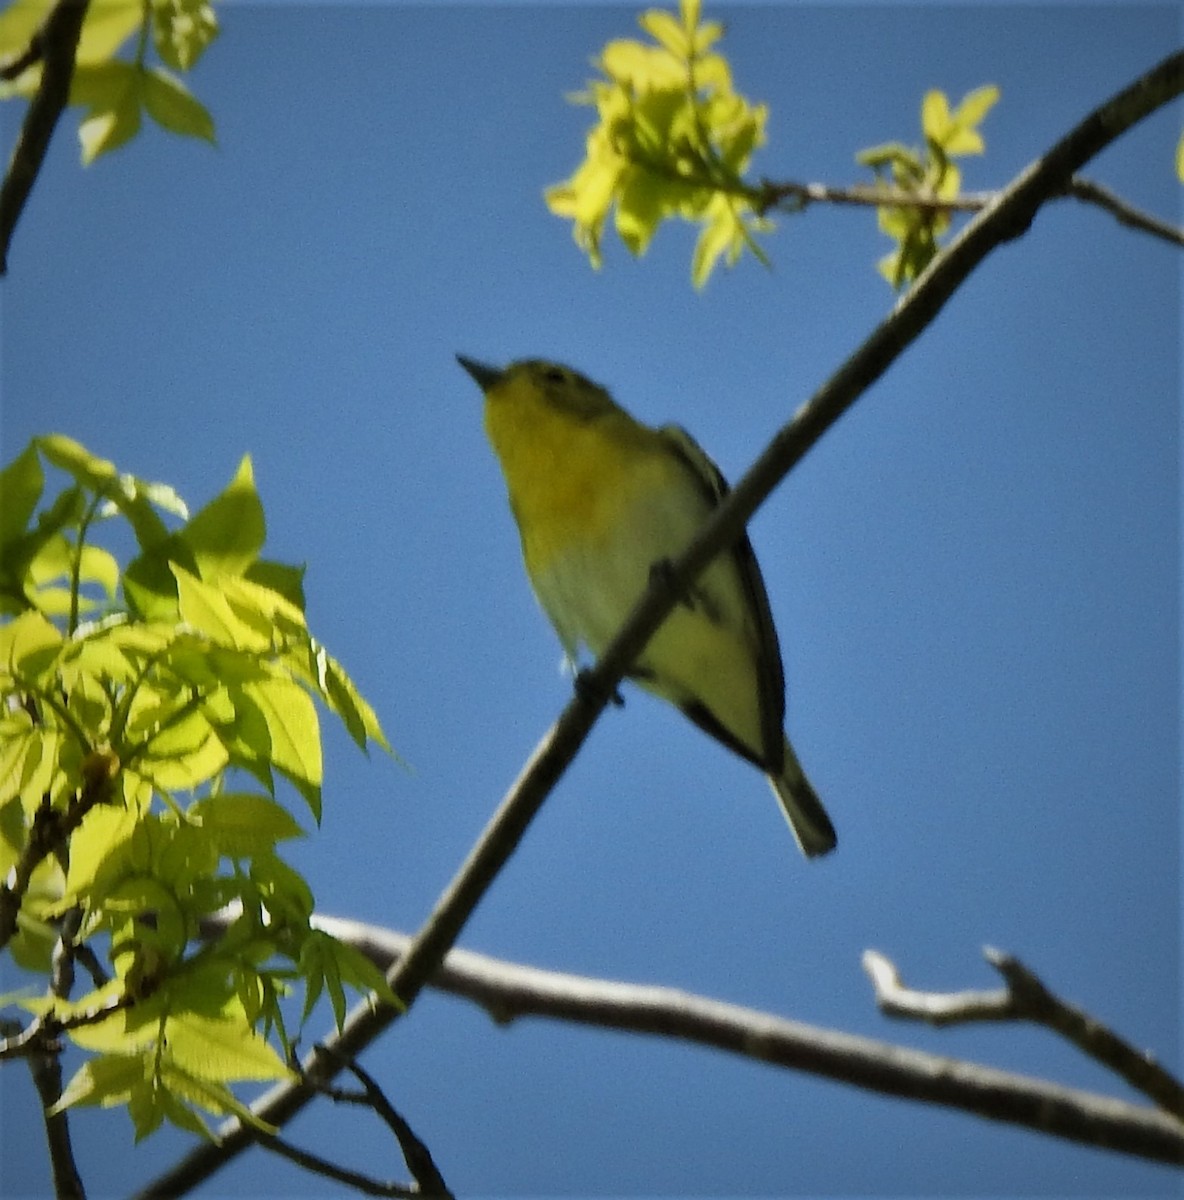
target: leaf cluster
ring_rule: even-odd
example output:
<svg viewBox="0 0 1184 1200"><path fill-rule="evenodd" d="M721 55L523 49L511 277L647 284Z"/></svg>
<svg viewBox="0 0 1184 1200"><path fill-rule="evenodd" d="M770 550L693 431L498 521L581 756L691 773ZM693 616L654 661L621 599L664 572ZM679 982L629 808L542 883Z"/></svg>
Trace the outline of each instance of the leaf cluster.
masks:
<svg viewBox="0 0 1184 1200"><path fill-rule="evenodd" d="M595 107L599 121L587 134L585 159L568 180L546 190L546 202L553 213L572 220L576 242L599 267L604 224L615 207L615 230L633 255L644 254L660 222L673 216L701 226L691 265L694 286L702 287L722 256L731 266L746 248L765 261L754 235L772 226L755 211L752 193L742 180L754 150L765 141L766 107L752 104L734 90L728 61L711 49L724 33L719 22L700 23L700 0L680 0L679 18L659 9L645 12L638 21L654 44L622 39L608 43L596 64L602 75L572 100Z"/></svg>
<svg viewBox="0 0 1184 1200"><path fill-rule="evenodd" d="M381 974L360 953L311 928L313 897L304 879L281 858L278 846L303 831L277 797L277 779L286 781L319 819L323 770L316 700L341 720L359 746L388 745L375 714L341 666L310 633L305 620L300 570L262 558L265 518L246 457L226 488L191 518L173 489L129 476L64 436L37 438L0 473L0 879L0 942L22 968L46 977L45 994L21 1000L49 1038L64 1036L92 1055L68 1085L59 1104L127 1104L139 1138L167 1121L204 1132L201 1113L248 1115L230 1087L238 1081L287 1077L292 1046L280 1002L299 982L305 994L302 1022L326 990L340 1024L345 1012L344 987L375 990L395 1002ZM125 568L94 536L120 518L131 530L137 551ZM236 915L228 935L207 944L200 936L203 919L230 906ZM72 998L62 961L91 962L92 990ZM45 500L45 465L64 473L68 486Z"/></svg>
<svg viewBox="0 0 1184 1200"><path fill-rule="evenodd" d="M978 127L999 98L999 89L991 84L970 91L953 110L945 93L935 89L925 93L921 108L923 147L910 147L895 141L871 147L856 154L857 161L872 170L878 183L890 184L894 194L913 203L881 205L877 209L879 229L897 242L896 248L878 263L878 269L895 289L911 283L937 253L939 238L949 230L951 219L949 208L941 208L940 201L952 201L961 191L961 173L953 159L984 153L984 142Z"/></svg>
<svg viewBox="0 0 1184 1200"><path fill-rule="evenodd" d="M139 132L144 112L161 127L173 133L215 142L214 118L177 76L192 69L219 32L218 19L209 0L92 0L81 30L69 102L86 110L78 130L84 166L131 140ZM0 16L0 58L14 58L31 42L53 5L54 0L15 0ZM0 86L0 96L32 96L40 83L41 65L36 61L13 80ZM134 49L129 59L116 58L117 51L134 38ZM149 61L151 49L160 62Z"/></svg>

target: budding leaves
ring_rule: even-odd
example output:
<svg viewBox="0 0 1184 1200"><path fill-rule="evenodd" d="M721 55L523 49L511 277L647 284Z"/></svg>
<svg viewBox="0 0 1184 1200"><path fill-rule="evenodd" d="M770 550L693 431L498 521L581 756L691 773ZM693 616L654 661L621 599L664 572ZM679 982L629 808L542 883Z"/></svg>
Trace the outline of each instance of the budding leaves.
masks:
<svg viewBox="0 0 1184 1200"><path fill-rule="evenodd" d="M377 967L313 927L314 900L308 883L280 857L285 843L304 832L284 801L289 788L319 821L324 781L319 708L339 718L357 744L389 747L374 711L306 624L301 571L263 558L267 522L247 457L226 486L193 516L171 488L134 477L70 439L55 435L36 440L0 472L0 879L0 949L45 980L45 994L19 1001L30 1012L54 1015L66 1037L88 1055L58 1104L125 1105L140 1139L165 1122L205 1134L204 1114L252 1117L230 1088L243 1081L284 1079L293 1042L284 1020L305 1020L319 997L327 996L339 1021L345 1015L347 991L372 991L397 1004ZM107 965L108 981L79 996L58 996L51 982L58 920L70 910L81 913L80 939ZM119 518L127 521L139 552L127 567L95 539ZM229 907L236 914L217 941L199 941L201 924ZM47 472L65 478L61 494L46 498ZM303 1015L283 1002L297 987L304 989Z"/></svg>
<svg viewBox="0 0 1184 1200"><path fill-rule="evenodd" d="M215 129L212 115L176 76L191 69L219 33L217 17L208 0L107 0L90 3L83 23L68 102L85 110L78 130L84 166L130 141L141 130L143 113L169 133L215 143ZM52 8L52 0L20 0L0 15L0 57L12 57L22 53ZM41 65L37 62L8 85L0 85L0 95L31 96L40 83ZM139 35L132 58L115 57L134 35ZM150 44L160 58L160 65L147 61Z"/></svg>
<svg viewBox="0 0 1184 1200"><path fill-rule="evenodd" d="M742 179L752 154L764 142L767 111L734 91L728 61L710 49L724 32L718 22L700 22L700 0L680 0L679 17L660 10L648 10L638 22L655 44L623 39L608 43L597 63L602 75L572 100L595 108L600 121L587 134L585 160L567 180L546 190L545 200L552 213L570 219L576 243L599 267L604 226L612 212L617 235L634 256L644 254L661 222L673 216L700 226L692 267L693 284L702 288L721 258L732 265L746 248L764 262L754 235L772 227L757 211L754 190Z"/></svg>
<svg viewBox="0 0 1184 1200"><path fill-rule="evenodd" d="M937 89L927 92L921 104L921 121L924 144L920 149L895 141L867 148L856 155L856 161L872 170L878 182L892 187L894 195L912 203L883 204L876 209L879 230L897 242L896 248L878 263L879 271L896 290L912 283L937 253L940 238L949 231L952 215L940 202L953 200L961 190L961 172L952 159L984 153L984 143L979 127L999 97L999 88L989 85L970 91L953 110L945 93Z"/></svg>

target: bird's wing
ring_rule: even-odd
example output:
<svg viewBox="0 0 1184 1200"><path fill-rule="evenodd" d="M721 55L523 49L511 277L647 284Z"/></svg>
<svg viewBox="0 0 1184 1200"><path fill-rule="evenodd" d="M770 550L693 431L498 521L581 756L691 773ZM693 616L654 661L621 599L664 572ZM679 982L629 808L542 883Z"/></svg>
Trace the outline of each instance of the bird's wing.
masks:
<svg viewBox="0 0 1184 1200"><path fill-rule="evenodd" d="M758 666L766 770L775 773L780 769L784 753L785 685L780 647L760 569L747 534L743 533L728 552L735 566L753 618L757 640ZM731 490L720 470L685 429L676 425L665 425L658 430L694 478L702 494L713 510ZM698 716L688 713L696 720L702 723Z"/></svg>

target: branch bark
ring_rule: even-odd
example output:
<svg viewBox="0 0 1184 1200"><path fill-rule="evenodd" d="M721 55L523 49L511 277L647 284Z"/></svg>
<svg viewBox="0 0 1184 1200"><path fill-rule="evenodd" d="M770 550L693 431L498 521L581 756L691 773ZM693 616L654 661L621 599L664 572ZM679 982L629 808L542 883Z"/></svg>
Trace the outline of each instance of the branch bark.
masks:
<svg viewBox="0 0 1184 1200"><path fill-rule="evenodd" d="M77 46L89 0L59 0L33 42L43 61L41 82L30 103L0 190L0 277L7 273L8 254L15 227L38 175L58 120L67 103L74 69Z"/></svg>
<svg viewBox="0 0 1184 1200"><path fill-rule="evenodd" d="M947 198L925 197L900 189L894 189L881 184L858 184L840 187L818 183L780 182L765 180L758 187L755 207L759 214L772 208L788 206L791 212L799 212L816 203L850 207L896 207L937 213L979 213L998 200L999 193L994 191L964 192ZM1111 214L1119 223L1184 248L1184 229L1138 208L1101 184L1079 175L1073 175L1061 194L1096 206Z"/></svg>
<svg viewBox="0 0 1184 1200"><path fill-rule="evenodd" d="M408 1009L454 943L485 892L510 857L550 791L574 757L627 670L676 603L707 565L739 536L752 515L799 460L931 323L949 298L994 248L1025 233L1042 204L1063 194L1075 172L1133 125L1184 91L1184 53L1169 56L1088 115L1063 138L1021 172L927 267L888 317L777 434L669 572L654 573L648 589L608 649L531 756L482 835L389 975L390 985ZM221 1127L218 1143L199 1146L144 1191L143 1196L175 1195L197 1185L252 1143L254 1132L236 1119ZM368 1000L350 1012L339 1040L339 1053L353 1059L402 1013ZM299 1083L276 1086L254 1103L253 1110L264 1122L282 1127L316 1095L313 1087ZM318 1080L332 1079L341 1066L314 1050L303 1064L307 1077Z"/></svg>
<svg viewBox="0 0 1184 1200"><path fill-rule="evenodd" d="M871 978L880 1010L889 1015L941 1025L987 1021L1030 1021L1042 1025L1067 1039L1089 1056L1149 1097L1155 1104L1184 1124L1184 1087L1149 1054L1140 1051L1096 1019L1056 995L1031 970L1014 957L987 946L983 956L1003 976L1006 986L992 991L966 991L951 993L922 992L903 986L895 965L877 951L865 951L863 965Z"/></svg>
<svg viewBox="0 0 1184 1200"><path fill-rule="evenodd" d="M936 1104L1060 1138L1162 1162L1184 1165L1184 1123L1158 1110L971 1062L944 1057L797 1021L665 987L629 984L533 968L456 948L449 953L430 981L430 987L465 998L482 1007L499 1026L524 1017L541 1017L615 1030L666 1037L712 1047L744 1058L824 1077L879 1093ZM410 935L350 920L318 916L316 926L357 948L387 971L404 956L412 942ZM215 917L202 932L214 937L227 923ZM979 997L981 993L958 993L958 997Z"/></svg>

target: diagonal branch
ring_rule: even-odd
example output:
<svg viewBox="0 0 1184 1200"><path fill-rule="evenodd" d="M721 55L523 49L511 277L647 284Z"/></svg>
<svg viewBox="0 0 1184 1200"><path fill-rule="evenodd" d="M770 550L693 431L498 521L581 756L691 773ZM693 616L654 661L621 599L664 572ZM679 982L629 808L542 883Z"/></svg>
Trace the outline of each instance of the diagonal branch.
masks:
<svg viewBox="0 0 1184 1200"><path fill-rule="evenodd" d="M1061 999L1018 959L987 946L983 957L1002 974L1007 986L997 990L948 993L921 992L902 985L897 969L886 957L871 949L863 954L863 966L871 978L880 1010L890 1015L942 1025L986 1021L1032 1021L1053 1030L1154 1101L1161 1108L1184 1123L1184 1086L1148 1054L1140 1051L1090 1015Z"/></svg>
<svg viewBox="0 0 1184 1200"><path fill-rule="evenodd" d="M1024 234L1042 204L1062 194L1076 171L1136 123L1184 91L1184 50L1171 55L1089 114L1044 155L1032 163L931 262L891 313L843 365L785 425L669 571L654 573L646 592L614 640L530 758L479 839L388 978L407 1010L456 940L481 898L513 853L544 800L572 760L625 673L678 600L716 556L739 537L751 516L798 461L932 322L953 293L996 246ZM254 1136L251 1128L234 1118L221 1128L218 1143L198 1147L145 1189L144 1196L174 1195L199 1184L249 1145ZM399 1010L367 1000L349 1013L337 1044L341 1055L355 1057L398 1018ZM316 1095L305 1082L275 1086L255 1103L252 1110L262 1121L281 1127ZM332 1078L341 1066L313 1050L303 1066L307 1077Z"/></svg>
<svg viewBox="0 0 1184 1200"><path fill-rule="evenodd" d="M43 59L42 76L37 90L30 103L0 191L0 276L7 273L8 252L15 227L38 175L58 120L68 101L77 47L89 0L58 0L24 57L30 57L29 66L38 56Z"/></svg>

